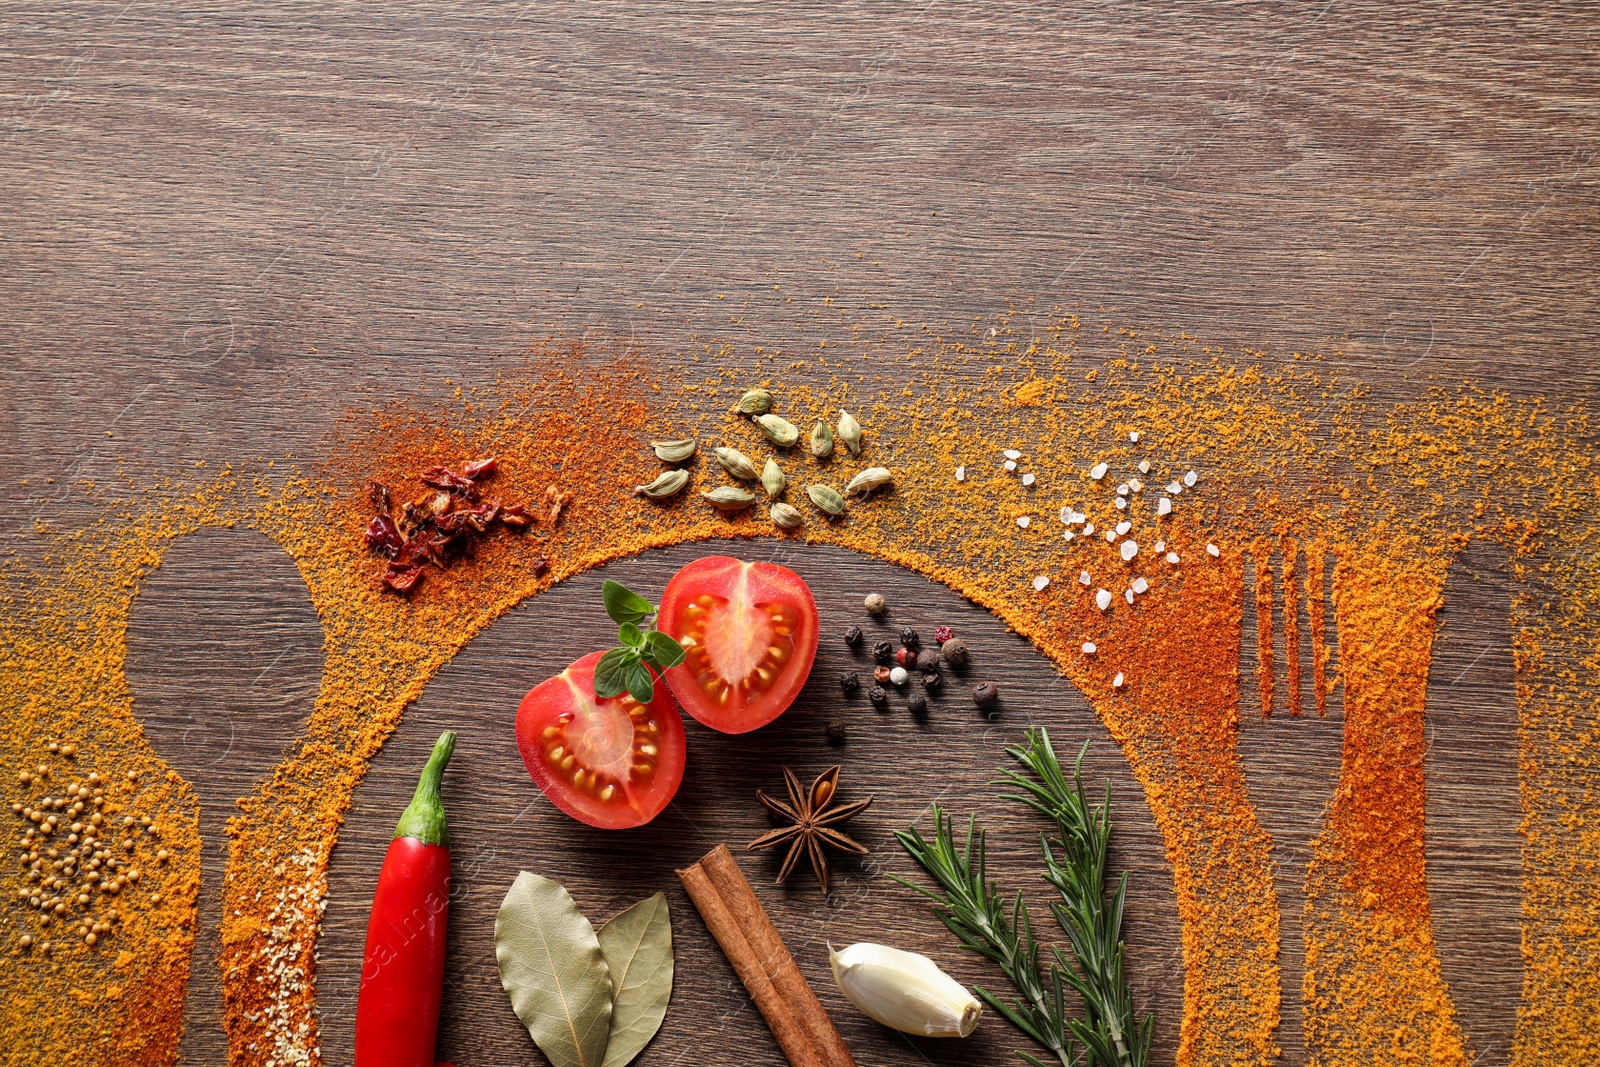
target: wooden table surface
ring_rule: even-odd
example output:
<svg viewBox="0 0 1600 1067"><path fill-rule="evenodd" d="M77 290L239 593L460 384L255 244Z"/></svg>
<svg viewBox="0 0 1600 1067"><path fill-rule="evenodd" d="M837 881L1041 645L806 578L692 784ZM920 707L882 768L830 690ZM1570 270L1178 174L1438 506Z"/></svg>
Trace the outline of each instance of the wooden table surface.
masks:
<svg viewBox="0 0 1600 1067"><path fill-rule="evenodd" d="M903 5L636 7L566 4L172 5L13 0L0 13L0 468L0 533L21 553L41 551L36 518L84 519L73 482L245 457L312 457L348 404L394 393L424 399L495 377L528 339L560 331L690 358L701 335L800 351L869 318L956 325L1004 312L1111 308L1115 320L1181 328L1230 350L1313 351L1385 400L1465 377L1519 394L1591 398L1600 379L1595 168L1600 72L1592 10L1477 3L1417 12L1394 5ZM568 582L502 619L438 676L372 765L334 855L318 982L326 1063L349 1064L356 976L374 865L438 729L465 731L447 783L459 881L441 1051L460 1066L537 1060L495 977L490 917L517 869L558 877L599 917L659 888L670 891L680 957L673 1012L639 1064L783 1061L670 874L717 841L743 842L765 827L751 793L778 785L778 752L806 774L839 759L846 789L879 797L856 827L873 852L825 903L807 875L786 891L768 887L775 860L742 859L813 982L825 983L825 943L879 938L931 952L966 982L994 980L883 874L908 871L889 835L938 798L995 826L997 873L1009 885L1032 884L1036 823L994 800L984 783L1027 723L1047 724L1064 743L1091 738L1091 780L1112 782L1117 863L1133 872L1127 934L1137 996L1157 1013L1158 1063L1174 1057L1183 975L1170 870L1148 809L1119 754L1080 696L1024 642L946 588L846 551L756 543L735 552L783 559L811 579L825 619L819 665L795 712L752 738L691 733L691 774L675 806L649 829L601 838L554 812L526 779L508 727L524 689L607 639L594 605L605 574L651 592L699 548L653 553ZM128 670L149 738L201 797L206 879L184 1050L193 1065L225 1062L214 970L223 819L290 742L316 699L321 629L292 562L259 534L211 531L180 541L139 597ZM1429 691L1428 864L1439 954L1478 1065L1506 1063L1521 988L1516 720L1503 560L1475 546L1452 571ZM1303 1063L1299 876L1339 765L1338 697L1328 720L1260 721L1246 705L1242 743L1251 791L1278 846L1283 925L1284 1063ZM1004 684L1004 714L984 724L958 689L937 701L926 723L841 703L833 677L852 660L839 638L869 588L891 599L895 625L954 624L974 645L975 672ZM861 1062L1008 1063L1020 1040L996 1018L959 1045L899 1040L842 1009L834 1013ZM842 750L822 742L833 718L849 724ZM1240 657L1253 663L1255 623L1247 617Z"/></svg>

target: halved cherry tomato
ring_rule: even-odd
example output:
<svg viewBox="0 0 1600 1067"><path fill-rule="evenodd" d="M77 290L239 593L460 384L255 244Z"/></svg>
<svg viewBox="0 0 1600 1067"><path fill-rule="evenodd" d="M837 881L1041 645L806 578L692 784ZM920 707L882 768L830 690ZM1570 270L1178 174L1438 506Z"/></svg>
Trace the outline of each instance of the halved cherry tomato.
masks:
<svg viewBox="0 0 1600 1067"><path fill-rule="evenodd" d="M569 815L587 824L608 829L622 829L647 824L667 806L681 784L685 763L685 738L682 720L668 686L657 683L654 700L643 705L626 692L603 701L594 695L593 672L603 653L597 651L572 663L566 670L532 688L519 705L516 724L517 743L529 773L547 797Z"/></svg>
<svg viewBox="0 0 1600 1067"><path fill-rule="evenodd" d="M727 556L711 556L689 563L674 576L664 591L656 626L679 641L686 650L685 662L665 672L667 680L680 704L701 723L725 733L745 733L773 721L791 705L809 675L818 643L818 614L808 585L792 570L767 562L746 563Z"/></svg>

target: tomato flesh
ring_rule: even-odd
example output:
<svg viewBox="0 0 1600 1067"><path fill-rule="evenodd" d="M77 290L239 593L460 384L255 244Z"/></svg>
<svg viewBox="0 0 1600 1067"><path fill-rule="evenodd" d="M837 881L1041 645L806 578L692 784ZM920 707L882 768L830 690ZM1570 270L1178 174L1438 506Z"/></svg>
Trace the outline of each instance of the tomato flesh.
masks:
<svg viewBox="0 0 1600 1067"><path fill-rule="evenodd" d="M686 648L685 662L667 671L666 678L680 704L699 722L725 733L741 733L761 727L780 716L800 693L814 661L818 638L818 618L814 600L806 583L792 570L767 562L744 562L724 555L697 560L677 572L664 591L657 625Z"/></svg>
<svg viewBox="0 0 1600 1067"><path fill-rule="evenodd" d="M607 829L630 828L648 823L670 803L681 782L686 759L683 723L668 685L657 684L653 701L643 705L627 693L601 700L594 695L593 672L603 652L595 652L572 663L566 670L532 688L519 705L516 723L517 742L527 769L543 793L558 807L581 822Z"/></svg>

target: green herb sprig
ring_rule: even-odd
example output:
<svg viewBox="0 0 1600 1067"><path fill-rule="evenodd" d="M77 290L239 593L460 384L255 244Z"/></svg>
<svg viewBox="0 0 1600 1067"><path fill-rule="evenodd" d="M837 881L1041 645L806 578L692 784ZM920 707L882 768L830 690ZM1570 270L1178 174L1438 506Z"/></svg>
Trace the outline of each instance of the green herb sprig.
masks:
<svg viewBox="0 0 1600 1067"><path fill-rule="evenodd" d="M654 697L655 675L683 662L686 652L675 639L655 628L653 622L657 614L657 607L618 582L606 579L602 587L602 596L608 616L619 624L618 639L622 646L608 650L596 665L593 678L595 695L603 699L617 696L626 691L641 703L649 703Z"/></svg>
<svg viewBox="0 0 1600 1067"><path fill-rule="evenodd" d="M957 849L950 816L934 804L935 834L930 843L914 828L896 832L897 841L940 886L938 892L895 879L935 901L937 915L964 946L997 963L1021 996L1008 1003L978 986L975 991L1006 1019L1056 1056L1063 1067L1148 1067L1154 1016L1136 1019L1125 974L1121 926L1128 882L1125 872L1108 902L1105 889L1107 853L1112 826L1109 814L1109 785L1104 803L1091 808L1083 789L1081 766L1088 743L1079 752L1070 784L1045 730L1029 730L1022 745L1008 747L1007 753L1031 774L1005 768L996 784L1019 791L1001 795L1029 806L1054 821L1057 836L1041 835L1046 880L1061 897L1050 906L1072 947L1072 963L1053 945L1044 961L1020 891L1008 905L986 873L985 834L970 818L964 849ZM1084 1018L1067 1018L1063 987L1074 989L1084 1003ZM1034 1067L1045 1067L1036 1056L1019 1050L1018 1055Z"/></svg>

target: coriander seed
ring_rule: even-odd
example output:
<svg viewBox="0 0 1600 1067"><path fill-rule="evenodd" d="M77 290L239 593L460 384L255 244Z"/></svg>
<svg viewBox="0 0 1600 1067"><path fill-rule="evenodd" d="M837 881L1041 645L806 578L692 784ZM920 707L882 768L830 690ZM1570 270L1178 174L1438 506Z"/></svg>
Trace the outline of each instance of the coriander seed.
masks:
<svg viewBox="0 0 1600 1067"><path fill-rule="evenodd" d="M885 598L881 594L873 593L866 596L864 600L864 606L869 615L876 617L882 616L886 612L887 606Z"/></svg>

